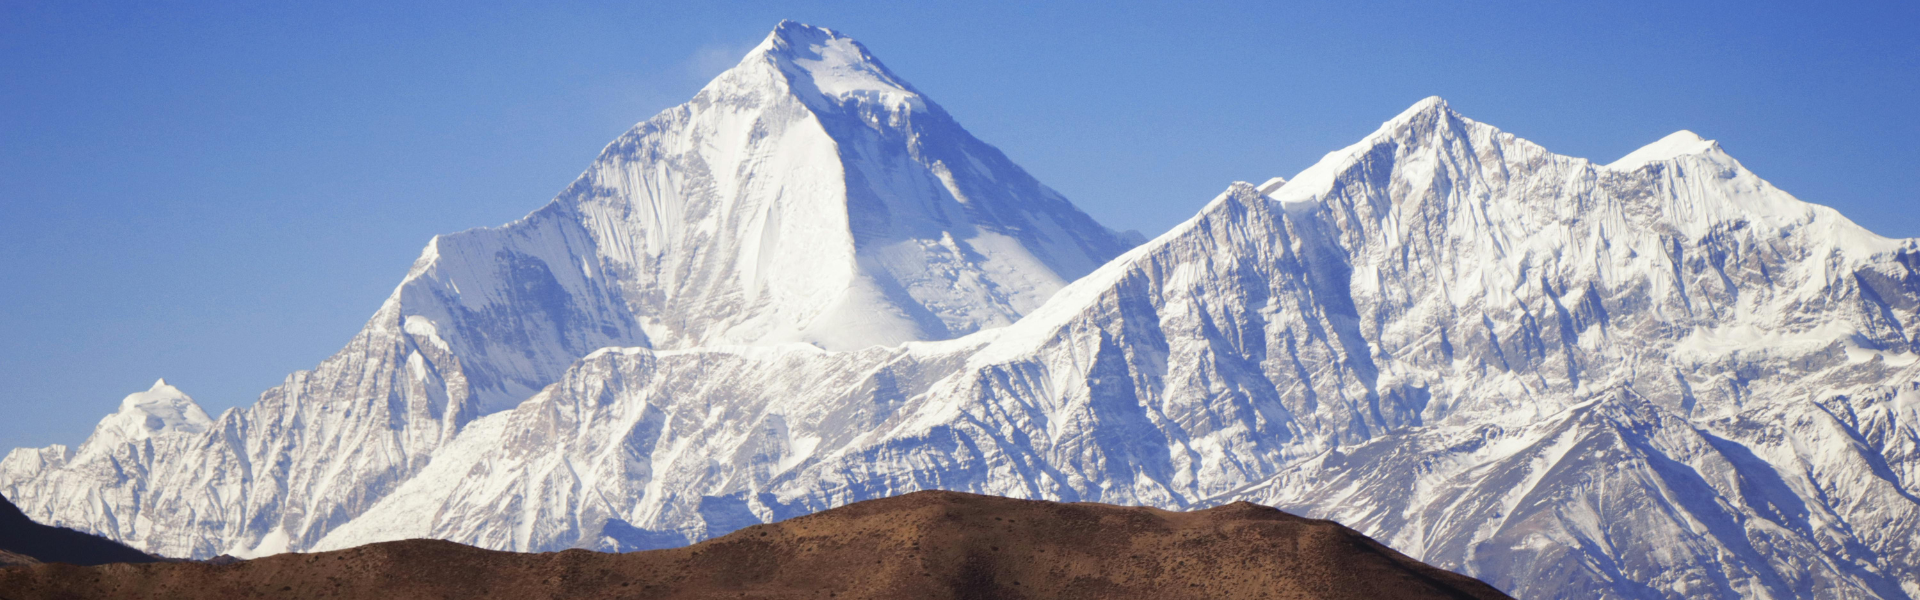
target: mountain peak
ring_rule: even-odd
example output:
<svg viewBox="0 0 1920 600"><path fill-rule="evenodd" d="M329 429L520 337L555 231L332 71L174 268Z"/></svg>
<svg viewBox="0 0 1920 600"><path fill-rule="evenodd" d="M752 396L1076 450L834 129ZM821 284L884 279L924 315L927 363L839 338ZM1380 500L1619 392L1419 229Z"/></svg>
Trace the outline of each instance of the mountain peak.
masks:
<svg viewBox="0 0 1920 600"><path fill-rule="evenodd" d="M923 110L925 104L919 93L889 70L862 45L853 39L829 29L784 19L750 54L746 63L762 57L778 68L802 99L817 108L822 108L816 100L839 104L852 100L876 101L889 106L904 106L912 110Z"/></svg>
<svg viewBox="0 0 1920 600"><path fill-rule="evenodd" d="M1459 116L1444 99L1438 96L1429 96L1416 102L1392 118L1382 123L1379 128L1356 144L1344 150L1332 154L1338 154L1362 148L1369 148L1378 144L1401 139L1410 132L1432 132L1437 130L1451 128L1448 124L1449 120Z"/></svg>
<svg viewBox="0 0 1920 600"><path fill-rule="evenodd" d="M1441 97L1436 95L1424 98L1418 101L1389 122L1409 120L1418 115L1451 111L1449 104Z"/></svg>
<svg viewBox="0 0 1920 600"><path fill-rule="evenodd" d="M206 431L213 421L189 396L160 378L149 390L126 395L117 411L102 421L96 430L96 436L107 434L122 440L139 440L170 432L200 433Z"/></svg>
<svg viewBox="0 0 1920 600"><path fill-rule="evenodd" d="M1411 125L1431 122L1442 116L1454 114L1448 103L1439 96L1429 96L1418 101L1394 117L1384 122L1371 138L1390 135Z"/></svg>
<svg viewBox="0 0 1920 600"><path fill-rule="evenodd" d="M1381 145L1405 143L1411 138L1422 137L1459 127L1492 129L1459 116L1444 99L1438 96L1429 96L1418 101L1397 115L1381 124L1376 130L1359 141L1342 149L1328 153L1312 166L1277 185L1270 181L1260 187L1261 193L1272 195L1284 204L1315 203L1319 197L1314 191L1327 189L1340 174L1350 168L1365 155Z"/></svg>
<svg viewBox="0 0 1920 600"><path fill-rule="evenodd" d="M1719 147L1716 141L1705 139L1690 130L1680 130L1630 153L1615 162L1609 164L1605 167L1612 170L1632 171L1652 162L1670 160L1681 156L1701 154L1718 151Z"/></svg>
<svg viewBox="0 0 1920 600"><path fill-rule="evenodd" d="M796 42L803 45L815 40L827 38L839 38L844 36L830 29L816 26L788 19L782 19L768 35L768 41L781 41L790 45Z"/></svg>

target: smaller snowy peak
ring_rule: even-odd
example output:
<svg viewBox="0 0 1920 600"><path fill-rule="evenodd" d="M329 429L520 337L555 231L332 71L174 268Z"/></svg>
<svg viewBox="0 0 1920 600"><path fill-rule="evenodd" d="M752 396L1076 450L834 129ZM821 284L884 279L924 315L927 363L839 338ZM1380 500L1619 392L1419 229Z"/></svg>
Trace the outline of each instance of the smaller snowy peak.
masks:
<svg viewBox="0 0 1920 600"><path fill-rule="evenodd" d="M812 96L838 103L853 100L877 101L888 106L904 105L913 110L924 110L924 100L910 85L893 74L860 43L835 31L792 21L783 21L749 56L748 60L764 56L779 68L803 99L812 100Z"/></svg>
<svg viewBox="0 0 1920 600"><path fill-rule="evenodd" d="M96 429L95 437L108 436L126 441L138 441L173 432L203 433L212 425L212 419L184 392L160 379L148 390L128 395L123 400L119 409L100 423Z"/></svg>
<svg viewBox="0 0 1920 600"><path fill-rule="evenodd" d="M1690 130L1680 130L1657 141L1636 150L1616 161L1605 166L1608 170L1633 171L1653 162L1669 160L1683 156L1709 153L1720 149L1716 141L1705 139Z"/></svg>

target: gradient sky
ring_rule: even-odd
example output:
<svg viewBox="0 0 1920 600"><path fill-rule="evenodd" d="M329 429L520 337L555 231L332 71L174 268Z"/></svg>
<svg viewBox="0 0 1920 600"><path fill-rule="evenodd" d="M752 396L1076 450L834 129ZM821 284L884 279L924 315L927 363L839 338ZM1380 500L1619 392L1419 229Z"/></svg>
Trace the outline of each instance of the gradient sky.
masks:
<svg viewBox="0 0 1920 600"><path fill-rule="evenodd" d="M684 100L788 17L850 34L968 127L1111 227L1157 234L1187 217L1231 182L1292 175L1427 95L1441 95L1464 114L1566 154L1607 162L1680 128L1715 139L1758 174L1803 199L1835 207L1883 236L1920 235L1920 2L1501 3L1457 2L990 5L977 2L904 3L555 2L536 8L489 2L132 3L96 5L70 0L0 0L0 448L78 442L123 396L165 376L212 412L252 402L261 391L338 350L378 307L431 235L510 221L548 201L625 128Z"/></svg>

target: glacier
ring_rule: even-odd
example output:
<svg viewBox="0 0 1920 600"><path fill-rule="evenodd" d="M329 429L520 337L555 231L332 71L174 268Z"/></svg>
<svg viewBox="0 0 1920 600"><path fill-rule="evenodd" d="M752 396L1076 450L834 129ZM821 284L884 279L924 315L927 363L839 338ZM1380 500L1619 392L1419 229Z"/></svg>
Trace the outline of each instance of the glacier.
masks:
<svg viewBox="0 0 1920 600"><path fill-rule="evenodd" d="M509 227L439 237L350 351L198 431L13 452L0 465L0 490L35 517L176 555L323 549L424 536L507 550L632 550L676 545L860 500L935 488L1017 497L1194 508L1247 500L1344 523L1425 562L1481 578L1517 597L1672 598L1912 598L1920 587L1920 240L1890 240L1771 186L1712 141L1681 131L1607 165L1555 154L1428 98L1293 177L1231 186L1190 220L1139 246L1097 225L973 138L849 39L789 22L698 97L623 136L554 204ZM564 308L548 310L544 289L566 289ZM828 198L829 214L787 207ZM734 109L765 115L738 129ZM801 278L789 258L827 275Z"/></svg>

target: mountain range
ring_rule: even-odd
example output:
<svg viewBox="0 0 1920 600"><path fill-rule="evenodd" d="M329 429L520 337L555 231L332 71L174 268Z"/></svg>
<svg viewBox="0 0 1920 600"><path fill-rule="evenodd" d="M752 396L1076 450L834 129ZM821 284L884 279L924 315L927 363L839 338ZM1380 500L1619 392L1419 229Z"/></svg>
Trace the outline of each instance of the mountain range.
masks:
<svg viewBox="0 0 1920 600"><path fill-rule="evenodd" d="M687 348L707 345L801 343L837 350L949 337L1010 323L1065 285L1139 241L1107 230L960 127L851 40L823 29L785 22L737 66L714 80L691 101L638 125L608 146L586 172L549 204L515 223L433 238L390 297L349 344L313 370L293 374L251 406L208 420L157 423L131 444L99 433L75 450L59 447L13 453L0 467L0 487L31 513L171 556L253 555L305 549L414 475L471 420L515 406L562 375L577 358L603 347ZM150 422L142 412L108 420Z"/></svg>
<svg viewBox="0 0 1920 600"><path fill-rule="evenodd" d="M844 35L789 22L694 98L621 136L554 202L511 225L437 237L350 347L243 408L210 419L165 383L129 399L79 448L18 449L0 461L0 490L31 516L169 556L259 555L428 537L505 550L637 550L677 546L869 499L928 489L1187 510L1248 501L1346 524L1416 559L1479 578L1517 597L1915 597L1920 590L1920 240L1890 240L1771 186L1709 140L1681 131L1607 165L1555 154L1428 98L1293 177L1232 185L1191 219L1149 242L1103 228L987 146Z"/></svg>

